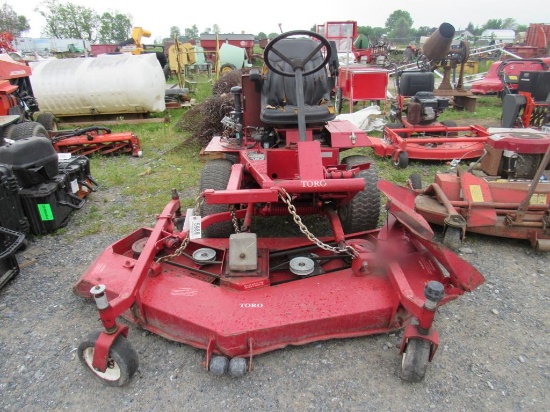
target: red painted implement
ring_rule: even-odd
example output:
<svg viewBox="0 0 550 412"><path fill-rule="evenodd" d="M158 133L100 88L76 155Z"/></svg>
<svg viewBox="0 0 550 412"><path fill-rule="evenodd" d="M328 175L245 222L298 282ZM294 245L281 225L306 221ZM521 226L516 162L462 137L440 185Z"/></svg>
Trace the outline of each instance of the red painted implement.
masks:
<svg viewBox="0 0 550 412"><path fill-rule="evenodd" d="M408 166L410 159L419 160L436 160L475 159L481 157L488 134L485 128L477 125L467 126L458 126L452 121L438 122L437 118L449 105L449 98L435 96L433 92L434 88L434 72L412 70L396 72L398 95L390 110L390 118L393 123L387 124L381 138L371 137L372 145L376 155L384 157L391 157L395 167L404 168Z"/></svg>
<svg viewBox="0 0 550 412"><path fill-rule="evenodd" d="M488 235L529 240L534 248L546 251L550 250L549 212L550 208L550 186L548 172L548 166L550 159L550 134L530 129L501 129L494 132L487 141L484 155L477 164L455 174L437 174L433 183L425 189L421 189L418 176L410 178L411 185L415 190L403 195L409 202L414 200L416 211L428 221L445 227L444 244L452 248L458 248L467 231Z"/></svg>
<svg viewBox="0 0 550 412"><path fill-rule="evenodd" d="M56 151L60 153L70 153L74 155L88 156L95 153L104 155L117 153L118 154L131 154L132 156L141 157L142 152L139 138L134 134L130 132L112 133L110 129L95 126L87 128L67 131L50 132L50 138Z"/></svg>
<svg viewBox="0 0 550 412"><path fill-rule="evenodd" d="M92 374L108 385L121 386L137 371L137 355L127 340L128 328L116 322L119 315L151 332L207 351L204 366L214 374L238 377L251 370L254 356L290 345L299 345L319 340L363 336L406 328L401 347L402 360L401 377L412 382L422 380L440 342L433 325L436 308L479 286L484 279L477 270L443 246L432 241L433 234L427 222L413 210L413 204L400 201L403 188L381 180L378 186L389 198L385 225L377 230L380 205L376 172L364 156L352 155L339 162L339 151L371 144L366 134L348 122L336 121L328 99L318 97L309 85L323 86L327 97L332 89L326 78L325 64L330 60L330 44L319 34L301 31L282 34L267 45L264 60L269 70L265 76L253 71L243 76L242 87L234 87L235 109L223 122L227 132L214 138L201 154L206 161L201 178L201 192L196 207L183 214L176 190L153 228L142 228L107 248L74 286L76 295L95 298L104 330L90 335L78 348L79 357ZM304 237L258 237L255 217L290 215ZM306 214L326 217L332 234L316 236L301 218ZM287 89L285 104L276 106L271 87L285 81L295 76L295 96ZM305 38L289 38L296 35L316 37L321 43Z"/></svg>

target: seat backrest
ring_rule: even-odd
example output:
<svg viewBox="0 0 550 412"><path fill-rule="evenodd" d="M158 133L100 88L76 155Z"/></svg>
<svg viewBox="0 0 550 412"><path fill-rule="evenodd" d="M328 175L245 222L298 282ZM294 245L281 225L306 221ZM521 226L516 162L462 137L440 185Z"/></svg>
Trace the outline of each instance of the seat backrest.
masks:
<svg viewBox="0 0 550 412"><path fill-rule="evenodd" d="M435 81L433 72L402 72L399 81L399 93L403 96L408 96L408 97L416 95L417 92L433 92L434 88Z"/></svg>
<svg viewBox="0 0 550 412"><path fill-rule="evenodd" d="M294 77L286 77L269 71L263 84L262 93L262 106L268 105L273 106L297 105L296 92L296 83ZM318 71L303 77L304 82L304 101L307 106L314 106L320 104L323 100L330 101L330 92L327 71L324 67ZM303 58L307 56L320 44L311 39L299 38L282 39L275 47L280 53L290 59ZM269 54L271 64L285 72L294 72L289 64L274 53ZM324 58L320 51L305 65L305 72L321 64Z"/></svg>

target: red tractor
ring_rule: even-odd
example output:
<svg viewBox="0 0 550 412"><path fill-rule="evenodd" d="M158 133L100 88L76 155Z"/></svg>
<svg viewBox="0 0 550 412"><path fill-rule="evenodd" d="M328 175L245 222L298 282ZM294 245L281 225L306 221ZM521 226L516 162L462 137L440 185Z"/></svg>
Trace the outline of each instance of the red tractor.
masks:
<svg viewBox="0 0 550 412"><path fill-rule="evenodd" d="M239 377L252 370L254 356L290 345L299 345L320 340L362 336L405 328L401 348L401 378L410 381L422 380L440 342L433 325L436 308L479 286L484 280L478 271L448 249L432 240L433 233L425 220L399 199L402 188L377 179L376 169L366 157L352 154L339 161L342 150L371 145L365 133L347 121L336 121L330 97L334 79L328 77L327 63L331 60L331 46L323 36L309 31L292 31L274 38L265 49L263 74L256 70L242 76L242 86L233 88L235 108L223 121L226 132L214 137L202 153L205 164L201 175L200 192L195 208L183 212L176 190L153 228L143 228L114 243L103 252L75 285L75 294L96 300L103 328L82 340L77 353L86 369L108 386L123 386L138 369L138 355L127 340L129 328L116 321L119 316L167 338L205 350L205 368L215 374ZM259 235L266 217L290 216L301 235L272 237ZM377 185L390 199L384 226L378 230L380 200ZM308 225L306 215L325 217L331 230L323 234L317 224Z"/></svg>

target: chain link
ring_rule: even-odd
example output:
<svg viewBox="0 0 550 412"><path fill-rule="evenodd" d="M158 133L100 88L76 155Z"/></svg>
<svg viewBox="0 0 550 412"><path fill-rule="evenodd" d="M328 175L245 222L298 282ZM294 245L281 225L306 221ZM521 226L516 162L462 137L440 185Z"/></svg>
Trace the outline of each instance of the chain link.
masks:
<svg viewBox="0 0 550 412"><path fill-rule="evenodd" d="M313 243L322 249L336 253L345 253L349 255L353 258L358 257L358 253L352 246L338 247L332 246L327 244L323 242L312 234L302 221L299 215L297 214L295 206L292 203L292 199L289 193L283 188L279 188L279 195L281 199L287 206L289 212L293 217L294 222L296 223L302 233Z"/></svg>
<svg viewBox="0 0 550 412"><path fill-rule="evenodd" d="M232 225L233 223L235 233L237 233L237 234L241 232L238 220L236 216L234 205L232 205L230 206L230 210L232 221Z"/></svg>

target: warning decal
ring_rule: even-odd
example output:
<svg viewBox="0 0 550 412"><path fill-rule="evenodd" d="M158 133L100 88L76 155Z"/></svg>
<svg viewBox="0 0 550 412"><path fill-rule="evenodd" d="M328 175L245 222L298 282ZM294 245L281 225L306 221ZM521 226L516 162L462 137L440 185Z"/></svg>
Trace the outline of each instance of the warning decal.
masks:
<svg viewBox="0 0 550 412"><path fill-rule="evenodd" d="M473 202L483 202L484 200L480 185L470 185L469 188L471 197Z"/></svg>

